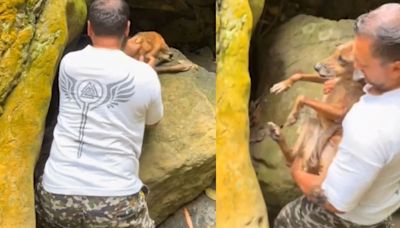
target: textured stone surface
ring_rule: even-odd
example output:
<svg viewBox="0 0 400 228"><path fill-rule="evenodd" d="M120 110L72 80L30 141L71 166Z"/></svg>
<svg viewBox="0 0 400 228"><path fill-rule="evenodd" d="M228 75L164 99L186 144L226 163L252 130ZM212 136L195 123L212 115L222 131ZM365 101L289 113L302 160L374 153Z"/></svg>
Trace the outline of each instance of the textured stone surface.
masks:
<svg viewBox="0 0 400 228"><path fill-rule="evenodd" d="M196 198L210 184L215 175L215 75L201 68L197 71L193 70L176 74L160 74L165 115L161 123L155 128L148 131L145 136L143 151L140 161L140 177L151 189L148 201L151 217L159 223L186 203Z"/></svg>
<svg viewBox="0 0 400 228"><path fill-rule="evenodd" d="M51 0L12 0L0 2L0 102L1 106L0 129L0 227L26 228L35 226L33 179L33 169L39 152L44 126L44 122L50 98L51 86L53 80L55 69L68 39L67 17L74 17L76 12L85 12L80 8L79 0L74 0L75 4L67 10L67 2Z"/></svg>
<svg viewBox="0 0 400 228"><path fill-rule="evenodd" d="M314 64L330 55L335 49L337 45L345 42L353 38L353 30L352 32L353 20L332 21L310 16L301 15L294 18L275 31L271 32L271 35L263 39L257 41L257 47L258 75L258 96L262 93L263 89L269 89L273 84L286 78L299 71L312 73ZM269 211L273 218L280 209L280 208L300 194L290 175L289 171L285 164L284 159L276 144L271 139L267 138L263 142L253 145L251 149L252 154L257 158L266 161L263 163L255 163L256 170ZM297 95L302 94L312 98L320 98L322 94L322 86L314 83L306 82L299 82L286 92L279 95L274 95L270 94L266 97L267 101L262 108L262 122L272 121L278 124L283 124ZM285 128L283 132L287 137L289 145L293 145L297 137L297 127L301 124L299 123L294 126L289 128ZM303 109L307 112L308 109Z"/></svg>
<svg viewBox="0 0 400 228"><path fill-rule="evenodd" d="M177 211L164 222L156 228L188 228L185 218L184 213L184 208L187 208L191 218L194 227L205 228L216 228L216 214L215 201L209 198L205 194L201 194L200 196Z"/></svg>
<svg viewBox="0 0 400 228"><path fill-rule="evenodd" d="M217 184L217 227L229 228L256 227L268 227L267 211L265 205L255 173L250 160L249 149L249 134L248 103L250 88L250 81L248 69L248 54L253 22L249 1L217 0L217 59L218 63L217 70L218 74L217 81Z"/></svg>

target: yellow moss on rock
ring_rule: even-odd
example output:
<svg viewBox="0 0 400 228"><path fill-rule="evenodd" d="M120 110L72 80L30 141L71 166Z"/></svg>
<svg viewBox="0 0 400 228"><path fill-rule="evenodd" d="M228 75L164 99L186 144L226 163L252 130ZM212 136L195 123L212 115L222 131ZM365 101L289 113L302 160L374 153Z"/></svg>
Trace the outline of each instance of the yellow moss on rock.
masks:
<svg viewBox="0 0 400 228"><path fill-rule="evenodd" d="M6 13L7 17L0 17L0 23L9 23L17 26L8 28L8 33L13 41L0 42L0 51L3 56L0 60L0 89L4 111L0 118L0 228L22 228L35 227L33 179L34 166L38 156L42 139L45 119L51 95L51 88L56 68L68 38L67 23L67 17L74 14L66 15L66 0L32 0L20 1L3 1L0 5L0 14ZM26 10L25 15L21 14L21 9ZM16 20L10 22L6 19Z"/></svg>
<svg viewBox="0 0 400 228"><path fill-rule="evenodd" d="M218 2L217 29L217 51L218 55L217 82L217 227L226 228L260 227L264 228L268 227L267 211L255 172L252 166L249 153L249 140L248 103L250 88L250 80L248 70L248 55L252 26L252 14L248 1L222 0Z"/></svg>

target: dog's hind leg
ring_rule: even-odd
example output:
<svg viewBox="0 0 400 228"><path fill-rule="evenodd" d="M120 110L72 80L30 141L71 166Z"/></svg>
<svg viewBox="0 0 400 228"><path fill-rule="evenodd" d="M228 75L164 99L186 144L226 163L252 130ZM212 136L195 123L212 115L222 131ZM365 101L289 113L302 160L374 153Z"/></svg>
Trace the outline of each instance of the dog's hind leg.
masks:
<svg viewBox="0 0 400 228"><path fill-rule="evenodd" d="M189 61L184 60L180 60L179 59L178 64L172 65L167 65L163 66L163 65L155 67L156 72L161 73L175 73L188 71L193 69L196 70L198 69L198 66L195 64Z"/></svg>
<svg viewBox="0 0 400 228"><path fill-rule="evenodd" d="M281 129L279 126L272 122L268 122L267 124L270 137L277 143L283 154L285 158L288 165L290 165L294 160L295 156L293 152L293 149L289 147L285 138L282 134L280 130Z"/></svg>

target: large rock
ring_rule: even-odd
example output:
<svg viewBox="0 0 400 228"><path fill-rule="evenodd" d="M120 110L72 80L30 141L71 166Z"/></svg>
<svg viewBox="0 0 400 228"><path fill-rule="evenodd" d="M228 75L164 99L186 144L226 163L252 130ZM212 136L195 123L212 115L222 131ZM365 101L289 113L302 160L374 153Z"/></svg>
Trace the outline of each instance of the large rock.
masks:
<svg viewBox="0 0 400 228"><path fill-rule="evenodd" d="M215 175L215 74L201 68L197 71L193 70L176 74L164 74L160 75L165 116L160 124L155 128L148 131L145 136L142 155L140 161L140 178L151 188L148 202L151 217L158 223L174 212L183 205L197 197L206 187L210 185ZM176 52L178 58L185 58Z"/></svg>
<svg viewBox="0 0 400 228"><path fill-rule="evenodd" d="M165 221L156 228L186 228L188 227L184 213L184 207L188 210L190 217L192 221L193 227L206 228L216 228L216 214L215 201L209 198L205 194L201 194L198 198L181 208Z"/></svg>
<svg viewBox="0 0 400 228"><path fill-rule="evenodd" d="M299 71L306 72L313 72L313 65L333 53L337 45L345 42L353 38L353 20L348 20L332 21L315 17L301 15L294 18L275 31L271 32L271 36L257 40L257 62L259 63L258 74L258 95L275 83L284 79ZM281 208L300 194L300 192L292 180L288 169L285 165L284 159L280 151L277 146L271 139L267 138L263 142L253 145L251 149L252 155L258 159L262 159L264 162L256 163L256 169L263 193L269 209L270 214L274 217ZM273 95L269 94L266 98L267 102L262 108L262 122L272 121L279 124L283 124L297 95L302 94L314 98L320 98L322 94L322 86L320 85L308 82L300 82L281 95ZM283 133L287 136L289 145L293 145L297 137L297 129L300 123L295 126L283 129Z"/></svg>
<svg viewBox="0 0 400 228"><path fill-rule="evenodd" d="M56 67L68 39L68 31L67 18L81 15L85 10L79 0L69 1L67 8L67 1L41 0L25 1L21 0L12 0L0 2L0 20L2 25L0 29L0 102L1 106L0 129L0 227L12 227L18 228L35 227L33 176L34 165L38 156L44 127L44 123L51 94L51 86Z"/></svg>
<svg viewBox="0 0 400 228"><path fill-rule="evenodd" d="M217 99L217 165L217 227L229 228L256 227L268 228L268 221L266 208L256 176L250 160L249 147L249 134L248 101L250 93L250 81L248 69L248 54L253 22L253 15L248 1L220 0L217 4L217 51L218 55Z"/></svg>

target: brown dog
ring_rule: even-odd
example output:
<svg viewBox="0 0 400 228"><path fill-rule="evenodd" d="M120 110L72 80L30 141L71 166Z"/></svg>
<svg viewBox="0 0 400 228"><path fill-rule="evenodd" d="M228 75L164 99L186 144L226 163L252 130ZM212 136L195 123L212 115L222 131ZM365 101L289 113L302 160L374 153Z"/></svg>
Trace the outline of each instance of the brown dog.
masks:
<svg viewBox="0 0 400 228"><path fill-rule="evenodd" d="M313 74L295 74L288 79L274 85L271 89L271 93L279 93L284 91L291 87L295 82L301 80L322 83L329 79L333 79L337 80L336 85L332 91L324 95L321 101L308 98L302 95L298 96L284 126L291 126L298 120L299 114L302 108L306 106L311 108L316 111L316 116L312 116L306 119L300 129L300 133L295 146L291 148L288 146L277 125L271 122L268 123L269 133L273 140L277 142L285 157L288 163L291 164L296 156L301 156L303 161L303 169L309 173L325 175L328 167L337 151L337 146L341 140L342 134L341 122L347 112L355 102L357 102L363 93L364 80L355 77L353 65L353 43L349 42L338 47L332 55L320 63L317 63L314 67L317 73Z"/></svg>
<svg viewBox="0 0 400 228"><path fill-rule="evenodd" d="M127 40L127 41L124 47L124 52L128 55L138 60L144 61L154 67L158 73L161 73L172 72L170 73L187 71L191 69L197 69L197 65L194 64L189 61L182 60L178 60L178 64L163 66L162 64L166 62L171 62L173 59L173 54L163 38L159 33L152 31L146 32L140 32L131 38Z"/></svg>

